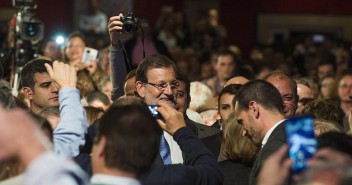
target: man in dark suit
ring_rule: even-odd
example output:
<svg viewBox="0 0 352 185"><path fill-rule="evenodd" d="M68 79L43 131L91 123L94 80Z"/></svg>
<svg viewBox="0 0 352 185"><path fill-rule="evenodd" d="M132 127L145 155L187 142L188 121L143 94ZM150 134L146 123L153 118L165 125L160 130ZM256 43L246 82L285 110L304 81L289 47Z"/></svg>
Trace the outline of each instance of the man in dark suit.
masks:
<svg viewBox="0 0 352 185"><path fill-rule="evenodd" d="M238 92L233 102L235 106L235 110L234 113L239 124L243 125L244 129L242 135L248 137L257 145L262 147L253 167L251 173L249 181L251 185L255 185L263 162L266 158L279 149L282 145L286 143L286 139L283 121L285 117L283 109L283 103L279 91L274 86L267 82L262 80L255 80L245 84Z"/></svg>

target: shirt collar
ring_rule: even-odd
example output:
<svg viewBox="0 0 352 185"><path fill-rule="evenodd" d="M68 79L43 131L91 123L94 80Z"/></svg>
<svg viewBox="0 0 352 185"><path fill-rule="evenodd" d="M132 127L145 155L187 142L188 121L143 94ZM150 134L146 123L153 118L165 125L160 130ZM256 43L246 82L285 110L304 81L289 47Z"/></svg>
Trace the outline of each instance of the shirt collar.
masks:
<svg viewBox="0 0 352 185"><path fill-rule="evenodd" d="M285 121L285 119L282 120L278 122L273 126L269 129L269 130L265 135L262 141L262 147L266 144L271 134L276 127L281 123Z"/></svg>
<svg viewBox="0 0 352 185"><path fill-rule="evenodd" d="M94 174L91 179L91 183L94 184L101 184L118 185L141 185L139 181L136 179L127 177L117 176L110 175L104 174Z"/></svg>

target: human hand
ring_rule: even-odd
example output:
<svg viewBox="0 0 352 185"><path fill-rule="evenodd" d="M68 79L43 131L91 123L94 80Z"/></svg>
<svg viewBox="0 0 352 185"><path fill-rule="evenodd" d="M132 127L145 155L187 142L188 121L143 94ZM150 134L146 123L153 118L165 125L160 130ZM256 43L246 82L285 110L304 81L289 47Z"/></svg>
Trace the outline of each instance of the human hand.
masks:
<svg viewBox="0 0 352 185"><path fill-rule="evenodd" d="M88 71L90 75L94 74L97 70L98 65L96 60L93 60L89 61L86 67L86 68Z"/></svg>
<svg viewBox="0 0 352 185"><path fill-rule="evenodd" d="M116 44L118 43L119 39L119 35L122 34L122 27L123 23L120 20L121 17L123 17L123 14L120 13L118 16L114 16L109 19L108 28L111 43Z"/></svg>
<svg viewBox="0 0 352 185"><path fill-rule="evenodd" d="M40 130L39 126L31 116L26 111L18 109L10 110L5 110L0 107L0 160L6 159L10 157L18 157L25 164L23 165L28 165L32 160L46 151L50 148L49 139L45 137L43 132Z"/></svg>
<svg viewBox="0 0 352 185"><path fill-rule="evenodd" d="M74 67L69 66L68 64L64 64L63 62L55 61L53 62L53 66L52 68L49 64L45 64L45 66L49 74L54 81L58 86L59 90L66 87L76 87L77 79L77 73Z"/></svg>
<svg viewBox="0 0 352 185"><path fill-rule="evenodd" d="M259 175L258 181L257 185L280 185L284 184L285 180L287 180L289 175L290 169L293 163L291 160L286 158L286 155L288 147L287 145L283 145L282 147L265 160L265 161Z"/></svg>
<svg viewBox="0 0 352 185"><path fill-rule="evenodd" d="M184 118L182 113L173 108L172 106L165 102L161 101L159 101L158 104L159 106L157 110L161 115L163 117L163 121L159 119L157 119L157 121L162 129L169 133L171 135L172 135L179 129L186 126Z"/></svg>

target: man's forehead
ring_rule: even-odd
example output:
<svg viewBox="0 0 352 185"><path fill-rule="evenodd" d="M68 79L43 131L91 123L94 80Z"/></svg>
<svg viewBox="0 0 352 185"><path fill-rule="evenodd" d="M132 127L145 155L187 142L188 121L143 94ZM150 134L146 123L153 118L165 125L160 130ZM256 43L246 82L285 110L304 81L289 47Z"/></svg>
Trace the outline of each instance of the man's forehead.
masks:
<svg viewBox="0 0 352 185"><path fill-rule="evenodd" d="M51 82L52 80L52 79L48 73L44 72L45 73L35 73L34 75L34 79L35 83L42 84L40 83Z"/></svg>
<svg viewBox="0 0 352 185"><path fill-rule="evenodd" d="M173 68L171 67L167 67L169 68L152 68L147 71L147 75L146 76L148 81L152 79L152 80L161 81L169 81L174 80L176 79L175 74L175 72Z"/></svg>

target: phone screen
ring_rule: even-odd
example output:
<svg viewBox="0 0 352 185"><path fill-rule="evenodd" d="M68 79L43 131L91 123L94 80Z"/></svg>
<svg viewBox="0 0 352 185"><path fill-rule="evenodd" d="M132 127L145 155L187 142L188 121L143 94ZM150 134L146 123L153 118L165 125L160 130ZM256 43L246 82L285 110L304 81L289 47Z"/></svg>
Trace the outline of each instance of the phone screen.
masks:
<svg viewBox="0 0 352 185"><path fill-rule="evenodd" d="M86 47L85 47L82 59L83 63L87 64L88 63L91 61L96 60L96 59L98 55L98 50L92 48Z"/></svg>
<svg viewBox="0 0 352 185"><path fill-rule="evenodd" d="M286 120L285 125L287 139L289 146L289 156L291 160L293 160L292 170L291 168L292 173L296 174L307 168L307 160L311 158L316 151L317 145L317 141L314 132L314 122L312 116L302 116L298 117L294 117Z"/></svg>

